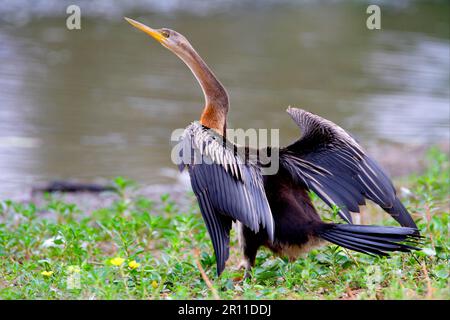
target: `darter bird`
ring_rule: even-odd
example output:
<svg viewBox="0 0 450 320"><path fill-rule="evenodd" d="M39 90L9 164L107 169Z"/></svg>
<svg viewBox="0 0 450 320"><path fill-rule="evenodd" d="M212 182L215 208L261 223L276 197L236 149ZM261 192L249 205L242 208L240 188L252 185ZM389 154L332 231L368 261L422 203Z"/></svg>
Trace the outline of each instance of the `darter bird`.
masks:
<svg viewBox="0 0 450 320"><path fill-rule="evenodd" d="M301 137L290 145L276 150L279 157L271 161L278 161L278 171L274 174L263 174L264 165L256 158L247 157L249 149L235 145L226 139L227 117L229 102L227 91L186 38L178 32L166 28L153 29L132 19L124 18L133 26L149 35L175 54L188 66L198 81L205 97L205 105L199 121L194 122L186 128L180 142L183 146L181 169L186 168L215 252L218 276L222 273L229 255L230 232L233 222L237 223L239 240L243 255L241 266L245 268L245 277L249 276L259 248L264 246L281 256L286 256L291 260L315 246L327 241L345 248L372 255L387 256L388 252L397 251L410 252L420 241L420 236L414 221L397 197L393 184L381 168L345 130L335 124L319 116L300 109L288 108L288 113L301 130ZM366 198L373 201L393 217L402 227L371 226L353 224L350 212L359 212L359 206L365 205ZM347 224L323 223L308 194L311 190L329 206L336 209ZM194 152L186 159L184 155L185 149ZM274 152L269 146L265 151Z"/></svg>

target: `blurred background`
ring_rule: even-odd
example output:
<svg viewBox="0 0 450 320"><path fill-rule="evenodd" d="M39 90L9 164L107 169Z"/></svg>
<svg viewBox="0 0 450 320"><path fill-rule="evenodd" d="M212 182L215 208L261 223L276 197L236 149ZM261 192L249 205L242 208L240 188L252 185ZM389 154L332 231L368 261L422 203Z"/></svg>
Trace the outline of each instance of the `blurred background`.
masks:
<svg viewBox="0 0 450 320"><path fill-rule="evenodd" d="M170 136L173 129L186 127L190 122L199 118L203 105L202 92L188 69L178 58L124 21L122 16L128 16L156 28L169 27L185 35L228 89L231 99L229 128L279 128L282 143L286 144L298 137L298 129L285 112L288 105L306 109L336 122L357 137L366 146L389 144L438 144L449 140L450 30L448 1L369 1L245 1L239 0L215 1L148 0L122 1L104 0L66 1L60 0L36 1L0 1L0 197L7 197L40 182L58 179L75 179L90 181L122 175L149 185L159 186L177 184L177 167L170 162ZM66 7L76 3L81 9L81 30L67 30L66 25ZM381 30L368 30L366 8L370 3L381 6Z"/></svg>

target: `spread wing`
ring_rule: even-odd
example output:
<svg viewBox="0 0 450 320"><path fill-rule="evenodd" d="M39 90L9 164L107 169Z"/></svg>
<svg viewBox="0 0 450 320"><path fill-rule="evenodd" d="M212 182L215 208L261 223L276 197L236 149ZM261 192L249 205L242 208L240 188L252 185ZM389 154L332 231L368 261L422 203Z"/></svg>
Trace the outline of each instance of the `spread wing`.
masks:
<svg viewBox="0 0 450 320"><path fill-rule="evenodd" d="M300 139L280 151L280 165L286 169L297 183L301 184L313 191L326 203L330 206L334 205L340 208L339 215L348 222L352 222L350 212L359 212L359 205L365 205L365 199L371 200L379 205L403 226L417 228L412 218L396 196L395 190L390 180L377 163L366 155L364 151L350 135L334 123L318 116L300 109L290 108L287 111L302 131Z"/></svg>
<svg viewBox="0 0 450 320"><path fill-rule="evenodd" d="M261 227L265 229L272 240L274 231L272 214L265 194L262 177L259 167L251 163L243 161L238 153L234 151L234 145L224 142L221 136L195 122L184 131L181 150L182 162L182 167L187 167L190 175L192 188L198 200L202 216L205 222L215 250L218 275L222 272L229 254L229 235L232 221L238 220L255 232L259 231Z"/></svg>

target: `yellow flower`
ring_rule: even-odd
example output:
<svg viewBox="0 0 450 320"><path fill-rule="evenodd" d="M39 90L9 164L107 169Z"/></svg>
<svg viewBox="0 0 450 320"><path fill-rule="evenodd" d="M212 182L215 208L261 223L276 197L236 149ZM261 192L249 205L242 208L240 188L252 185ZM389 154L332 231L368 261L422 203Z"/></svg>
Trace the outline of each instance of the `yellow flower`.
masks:
<svg viewBox="0 0 450 320"><path fill-rule="evenodd" d="M50 277L53 273L53 271L43 271L42 270L41 275L48 277Z"/></svg>
<svg viewBox="0 0 450 320"><path fill-rule="evenodd" d="M115 266L119 266L122 265L125 260L125 259L118 257L116 257L112 259L111 258L110 263Z"/></svg>
<svg viewBox="0 0 450 320"><path fill-rule="evenodd" d="M130 262L129 261L128 265L130 269L135 269L139 267L141 265L134 260Z"/></svg>
<svg viewBox="0 0 450 320"><path fill-rule="evenodd" d="M154 279L151 284L154 289L156 289L158 286L158 284Z"/></svg>

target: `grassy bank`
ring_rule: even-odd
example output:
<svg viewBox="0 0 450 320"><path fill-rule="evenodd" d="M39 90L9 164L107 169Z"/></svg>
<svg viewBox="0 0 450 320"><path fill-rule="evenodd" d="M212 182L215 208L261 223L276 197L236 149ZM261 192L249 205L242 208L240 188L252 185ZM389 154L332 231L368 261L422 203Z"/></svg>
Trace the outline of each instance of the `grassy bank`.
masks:
<svg viewBox="0 0 450 320"><path fill-rule="evenodd" d="M192 205L183 210L167 195L163 195L160 202L152 202L145 198L131 196L132 185L123 179L115 179L120 192L114 204L87 215L72 204L48 196L45 206L39 208L34 204L20 204L5 200L0 202L0 299L7 299L191 299L215 298L324 299L449 299L448 283L449 267L448 263L449 251L448 227L449 205L449 158L435 149L428 153L428 169L424 174L396 181L396 186L404 187L400 197L412 214L425 238L424 251L411 254L394 254L389 259L373 257L347 251L331 245L315 250L293 263L273 256L269 251L260 250L252 279L242 281L242 271L234 269L240 258L235 239L227 269L220 278L215 278L215 263L212 247L193 195L189 195ZM377 208L371 207L362 213L363 221L395 226L394 220ZM316 199L315 200L325 219L339 220Z"/></svg>

